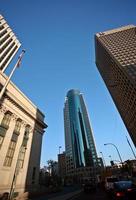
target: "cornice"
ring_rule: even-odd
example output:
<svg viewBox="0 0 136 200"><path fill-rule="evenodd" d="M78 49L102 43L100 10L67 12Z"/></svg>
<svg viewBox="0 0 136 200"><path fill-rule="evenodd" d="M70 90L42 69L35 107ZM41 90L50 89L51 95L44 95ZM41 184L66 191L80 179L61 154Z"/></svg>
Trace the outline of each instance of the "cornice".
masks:
<svg viewBox="0 0 136 200"><path fill-rule="evenodd" d="M35 121L38 125L39 123L39 127L40 125L43 129L48 127L44 122L39 120L29 112L16 102L12 99L6 94L5 93L4 98L8 100L18 108L25 114Z"/></svg>
<svg viewBox="0 0 136 200"><path fill-rule="evenodd" d="M2 100L0 102L1 105L8 100L9 101L17 108L20 110L26 115L33 120L34 120L35 124L36 124L42 128L43 129L47 128L47 124L43 123L45 122L41 120L44 119L44 114L28 99L15 85L11 82L10 82L4 95L3 96ZM1 81L0 86L2 83L2 86L5 82L7 78L7 76L0 71L0 75ZM2 107L1 112L5 113L7 111L6 107ZM25 102L28 102L28 106L25 106ZM16 92L14 95L14 91ZM23 100L24 98L24 102L22 102ZM29 105L30 103L30 107L29 109ZM17 95L18 93L19 97ZM31 109L32 106L32 111Z"/></svg>

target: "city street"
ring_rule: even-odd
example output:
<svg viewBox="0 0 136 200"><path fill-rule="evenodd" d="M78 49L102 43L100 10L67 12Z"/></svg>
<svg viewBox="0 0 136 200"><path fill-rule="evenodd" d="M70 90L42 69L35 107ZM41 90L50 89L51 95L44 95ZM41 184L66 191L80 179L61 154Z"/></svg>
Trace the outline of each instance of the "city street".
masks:
<svg viewBox="0 0 136 200"><path fill-rule="evenodd" d="M113 200L118 199L136 200L136 15L136 0L110 0L97 1L93 0L35 0L12 1L0 0L0 126L0 200Z"/></svg>
<svg viewBox="0 0 136 200"><path fill-rule="evenodd" d="M94 200L108 200L109 199L106 194L103 190L97 190L96 192L92 193L86 193L82 192L77 196L71 199L74 200L91 200L89 199Z"/></svg>
<svg viewBox="0 0 136 200"><path fill-rule="evenodd" d="M66 199L75 200L91 200L89 199L94 200L107 200L109 199L106 194L103 190L97 189L98 190L92 193L84 193L81 189L81 193L80 190L78 188L74 188L70 187L69 188L65 188L62 192L59 192L57 193L40 196L41 197L32 198L32 200L68 200ZM73 194L73 198L72 196Z"/></svg>
<svg viewBox="0 0 136 200"><path fill-rule="evenodd" d="M48 200L48 199L52 200L57 199L59 200L64 199L64 200L72 196L76 193L79 193L81 191L81 187L77 186L67 186L69 187L64 187L62 191L53 193L49 193L39 196L33 197L32 199L32 197L29 199L34 200Z"/></svg>

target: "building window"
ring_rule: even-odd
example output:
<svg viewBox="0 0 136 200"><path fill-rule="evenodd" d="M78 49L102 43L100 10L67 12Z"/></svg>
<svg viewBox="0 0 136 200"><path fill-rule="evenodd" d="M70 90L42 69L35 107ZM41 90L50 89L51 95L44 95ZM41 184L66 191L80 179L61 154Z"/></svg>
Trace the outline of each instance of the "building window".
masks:
<svg viewBox="0 0 136 200"><path fill-rule="evenodd" d="M10 167L11 166L14 154L16 145L16 142L15 141L11 141L9 146L7 154L5 159L4 166Z"/></svg>
<svg viewBox="0 0 136 200"><path fill-rule="evenodd" d="M25 131L23 141L23 146L26 147L27 146L28 138L29 140L30 127L28 124L25 129Z"/></svg>
<svg viewBox="0 0 136 200"><path fill-rule="evenodd" d="M7 112L4 116L0 126L0 150L2 146L2 144L4 140L5 135L9 126L10 121L11 117L11 113Z"/></svg>
<svg viewBox="0 0 136 200"><path fill-rule="evenodd" d="M21 154L19 160L20 161L19 168L23 168L24 160L25 159L26 147L23 147L21 151Z"/></svg>
<svg viewBox="0 0 136 200"><path fill-rule="evenodd" d="M10 142L6 157L5 159L4 166L6 166L10 167L12 163L13 158L16 146L16 145L20 131L21 125L21 121L19 118L16 122L14 130L12 135L11 142Z"/></svg>
<svg viewBox="0 0 136 200"><path fill-rule="evenodd" d="M1 126L0 127L0 150L2 145L7 129Z"/></svg>
<svg viewBox="0 0 136 200"><path fill-rule="evenodd" d="M25 156L26 151L27 147L26 149L28 140L29 139L30 127L28 124L25 129L25 131L22 144L21 148L21 152L19 160L21 162L19 164L20 168L24 168L23 167Z"/></svg>
<svg viewBox="0 0 136 200"><path fill-rule="evenodd" d="M7 128L9 127L10 119L11 121L11 114L12 113L8 112L4 115L2 122L1 121L1 126Z"/></svg>
<svg viewBox="0 0 136 200"><path fill-rule="evenodd" d="M4 137L0 135L0 148L1 148L3 141Z"/></svg>
<svg viewBox="0 0 136 200"><path fill-rule="evenodd" d="M19 135L19 134L21 127L21 120L19 118L16 122L14 132Z"/></svg>

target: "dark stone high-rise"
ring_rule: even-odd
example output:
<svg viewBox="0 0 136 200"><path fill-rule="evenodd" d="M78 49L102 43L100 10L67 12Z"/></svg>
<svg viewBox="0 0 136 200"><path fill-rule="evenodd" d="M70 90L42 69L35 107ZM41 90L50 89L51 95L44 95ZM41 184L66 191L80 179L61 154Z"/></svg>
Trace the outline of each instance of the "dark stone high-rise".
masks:
<svg viewBox="0 0 136 200"><path fill-rule="evenodd" d="M95 36L96 63L96 64L101 75L111 95L120 114L133 141L136 147L136 26L132 25L127 26L108 31L104 32L97 33Z"/></svg>

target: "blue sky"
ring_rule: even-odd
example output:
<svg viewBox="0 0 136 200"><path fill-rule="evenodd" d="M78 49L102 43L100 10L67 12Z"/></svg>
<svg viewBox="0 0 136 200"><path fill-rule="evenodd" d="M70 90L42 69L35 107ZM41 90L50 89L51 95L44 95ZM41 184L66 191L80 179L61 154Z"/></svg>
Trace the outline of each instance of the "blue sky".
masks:
<svg viewBox="0 0 136 200"><path fill-rule="evenodd" d="M119 160L116 150L113 146L104 146L103 143L111 142L117 145L123 160L134 158L126 139L126 134L133 146L132 142L128 134L112 100L96 67L95 62L94 35L96 33L130 24L136 25L136 17L135 12L136 4L135 0L77 0L25 0L21 1L15 0L9 1L5 0L1 0L0 7L0 11L11 27L22 44L21 48L25 48L26 52L21 67L16 71L12 80L31 100L45 115L45 122L49 125L43 137L42 153L41 158L41 166L46 165L48 159L57 159L57 154L59 151L59 146L62 146L61 152L65 149L64 139L63 110L65 97L68 90L72 88L78 89L83 93L89 113L98 154L101 150L108 165L110 160L109 155L115 160ZM7 74L11 70L17 58L17 55L10 65Z"/></svg>

